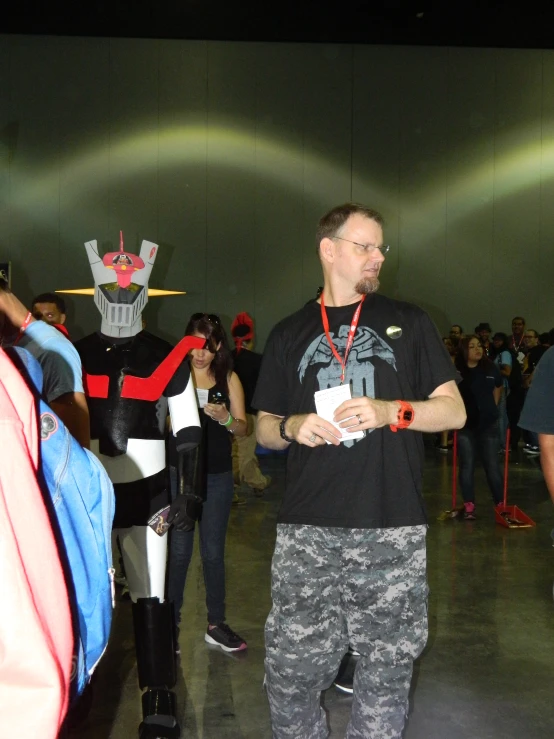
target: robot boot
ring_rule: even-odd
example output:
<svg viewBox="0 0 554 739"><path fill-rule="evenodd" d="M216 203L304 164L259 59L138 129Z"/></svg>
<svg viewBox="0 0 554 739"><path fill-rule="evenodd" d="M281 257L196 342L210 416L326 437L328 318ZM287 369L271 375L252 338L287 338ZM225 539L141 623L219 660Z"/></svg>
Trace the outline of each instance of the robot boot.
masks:
<svg viewBox="0 0 554 739"><path fill-rule="evenodd" d="M132 605L139 685L144 691L142 698L143 719L139 728L139 739L180 739L180 729L176 716L176 702L175 695L170 689L175 685L176 677L174 638L173 609L169 602L160 603L159 598L140 598Z"/></svg>

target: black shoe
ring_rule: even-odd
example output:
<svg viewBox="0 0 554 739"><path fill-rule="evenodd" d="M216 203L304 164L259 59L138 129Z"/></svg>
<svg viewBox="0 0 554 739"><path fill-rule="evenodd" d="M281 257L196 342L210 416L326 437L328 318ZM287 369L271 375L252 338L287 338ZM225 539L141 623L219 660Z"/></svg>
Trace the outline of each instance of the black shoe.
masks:
<svg viewBox="0 0 554 739"><path fill-rule="evenodd" d="M247 649L247 644L243 638L236 634L226 623L222 622L211 628L208 627L205 637L205 641L210 644L220 646L224 651L229 652L239 651Z"/></svg>
<svg viewBox="0 0 554 739"><path fill-rule="evenodd" d="M355 669L360 656L358 652L348 651L343 658L333 685L340 691L349 694L353 694L353 682Z"/></svg>

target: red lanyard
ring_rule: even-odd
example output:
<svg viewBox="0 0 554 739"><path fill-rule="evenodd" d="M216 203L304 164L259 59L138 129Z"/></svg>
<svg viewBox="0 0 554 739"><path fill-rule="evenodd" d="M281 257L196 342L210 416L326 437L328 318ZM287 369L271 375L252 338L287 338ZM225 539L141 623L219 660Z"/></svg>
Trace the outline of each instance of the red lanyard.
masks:
<svg viewBox="0 0 554 739"><path fill-rule="evenodd" d="M321 297L321 313L323 325L326 337L335 357L342 366L341 381L341 385L343 384L345 377L346 365L349 353L351 349L359 320L361 309L366 295L362 295L360 302L355 311L352 320L349 330L345 349L344 360L342 360L331 338L329 330L329 323L324 302L324 296L322 292Z"/></svg>

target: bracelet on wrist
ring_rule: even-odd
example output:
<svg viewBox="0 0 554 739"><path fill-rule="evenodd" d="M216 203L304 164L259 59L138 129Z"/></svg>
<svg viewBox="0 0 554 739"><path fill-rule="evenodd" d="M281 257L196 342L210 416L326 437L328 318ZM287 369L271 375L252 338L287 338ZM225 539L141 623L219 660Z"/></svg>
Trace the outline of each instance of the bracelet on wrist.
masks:
<svg viewBox="0 0 554 739"><path fill-rule="evenodd" d="M225 422L221 421L219 421L219 424L226 427L227 428L233 423L234 419L230 412L229 413L228 417Z"/></svg>
<svg viewBox="0 0 554 739"><path fill-rule="evenodd" d="M232 424L228 427L228 431L233 434L235 434L235 433L238 428L240 424L242 419L238 419L234 418L233 420L233 424ZM237 425L233 428L234 423L235 424Z"/></svg>
<svg viewBox="0 0 554 739"><path fill-rule="evenodd" d="M33 317L32 313L29 311L26 316L20 328L20 333L24 333L27 328Z"/></svg>

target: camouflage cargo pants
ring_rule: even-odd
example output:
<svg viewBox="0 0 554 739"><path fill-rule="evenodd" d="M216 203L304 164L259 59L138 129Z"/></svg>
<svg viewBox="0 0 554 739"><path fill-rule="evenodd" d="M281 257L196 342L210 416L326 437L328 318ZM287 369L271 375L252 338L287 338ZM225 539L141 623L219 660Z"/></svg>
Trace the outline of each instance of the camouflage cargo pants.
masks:
<svg viewBox="0 0 554 739"><path fill-rule="evenodd" d="M279 524L272 566L272 608L265 627L266 655L266 688L270 705L274 739L325 739L328 735L326 717L320 703L320 693L332 684L349 643L361 655L356 668L351 716L346 739L395 739L401 737L407 715L413 660L421 654L427 638L426 526L373 529L347 529L285 524Z"/></svg>

